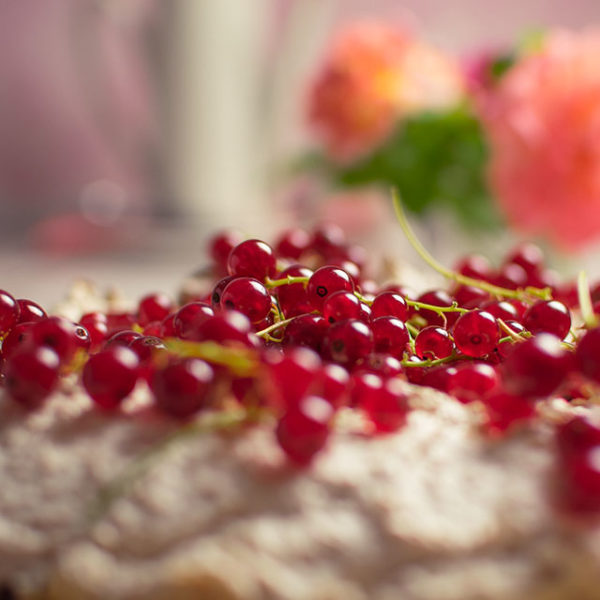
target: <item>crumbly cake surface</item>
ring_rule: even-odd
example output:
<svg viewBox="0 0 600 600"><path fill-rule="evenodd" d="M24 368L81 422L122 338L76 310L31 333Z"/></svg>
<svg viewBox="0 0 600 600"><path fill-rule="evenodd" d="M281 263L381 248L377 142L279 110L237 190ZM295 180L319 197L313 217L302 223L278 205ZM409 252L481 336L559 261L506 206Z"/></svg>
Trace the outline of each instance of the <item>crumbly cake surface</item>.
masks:
<svg viewBox="0 0 600 600"><path fill-rule="evenodd" d="M144 451L173 431L173 422L149 417L144 413L106 416L92 409L87 398L76 389L54 395L41 410L27 415L7 401L0 404L0 577L19 593L53 600L88 599L207 599L364 600L517 599L600 598L600 531L592 522L580 527L558 517L551 501L556 468L551 428L541 422L500 442L480 435L477 410L427 388L410 388L412 408L406 428L393 435L369 437L350 431L334 433L328 447L307 470L292 469L275 443L271 426L228 434L200 433L173 444L94 523L89 516L101 489Z"/></svg>

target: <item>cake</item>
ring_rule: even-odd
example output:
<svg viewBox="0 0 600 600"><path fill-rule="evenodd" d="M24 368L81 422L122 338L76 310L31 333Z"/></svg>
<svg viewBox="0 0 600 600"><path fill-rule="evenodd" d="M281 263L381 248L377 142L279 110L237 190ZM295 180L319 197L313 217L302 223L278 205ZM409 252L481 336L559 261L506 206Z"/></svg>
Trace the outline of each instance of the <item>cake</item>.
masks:
<svg viewBox="0 0 600 600"><path fill-rule="evenodd" d="M15 318L7 327L9 294L2 296L4 383L0 405L0 576L3 597L58 599L389 600L501 600L600 599L600 476L594 461L600 441L595 403L596 367L592 357L598 330L583 295L569 308L539 288L518 288L512 306L524 301L526 310L513 320L492 313L511 310L489 295L507 289L473 277L474 260L462 264L453 298L465 293L465 280L486 296L437 305L441 294L411 300L406 288L373 289L348 258L334 261L333 250L349 249L321 230L312 233L312 251L332 264L297 267L270 267L266 255L297 262L308 251L291 245L289 233L275 245L213 240L216 272L224 255L231 274L208 287L217 316L206 313L210 298L188 289L183 306L146 299L127 313L115 298L105 299L83 287L59 310L71 320L32 312L32 306L15 300ZM586 331L561 335L563 309L584 322ZM246 344L223 334L225 314L233 310ZM307 314L317 321L317 336L302 336L290 325ZM261 288L269 288L269 312L276 305L275 321L260 314ZM350 296L358 298L359 311L388 310L390 315L345 317L356 305ZM134 355L137 376L129 389L116 389L114 382L124 383ZM326 304L333 290L318 291L337 280L344 301ZM486 335L489 314L498 330L489 351ZM42 379L32 365L60 372L56 380ZM528 253L522 249L509 260L525 269ZM58 344L60 327L71 332L71 343ZM257 293L229 285L249 279ZM483 315L462 335L468 315ZM279 292L296 286L292 305ZM420 343L417 336L435 330L445 331ZM371 333L371 347L362 350L364 329ZM388 318L382 331L372 323ZM354 346L339 344L351 334ZM405 321L396 313L404 301ZM100 365L113 369L100 377ZM361 281L360 291L346 284ZM310 338L321 346L307 349Z"/></svg>

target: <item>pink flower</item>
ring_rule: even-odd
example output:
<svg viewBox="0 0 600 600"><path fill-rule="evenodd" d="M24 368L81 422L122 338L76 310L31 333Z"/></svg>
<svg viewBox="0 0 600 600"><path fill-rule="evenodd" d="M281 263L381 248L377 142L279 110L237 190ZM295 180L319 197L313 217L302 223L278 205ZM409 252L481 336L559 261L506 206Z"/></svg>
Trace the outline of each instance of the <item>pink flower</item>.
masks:
<svg viewBox="0 0 600 600"><path fill-rule="evenodd" d="M415 39L399 28L376 22L360 22L342 31L334 41L310 91L308 113L310 123L331 156L341 161L351 160L373 148L389 134L400 116L419 108L444 106L455 102L463 90L461 75L456 65L440 52Z"/></svg>
<svg viewBox="0 0 600 600"><path fill-rule="evenodd" d="M483 112L491 149L490 178L492 186L510 222L521 231L546 237L563 249L576 250L600 235L600 30L592 29L578 34L560 31L548 35L540 51L523 58L503 77L495 91L485 101Z"/></svg>

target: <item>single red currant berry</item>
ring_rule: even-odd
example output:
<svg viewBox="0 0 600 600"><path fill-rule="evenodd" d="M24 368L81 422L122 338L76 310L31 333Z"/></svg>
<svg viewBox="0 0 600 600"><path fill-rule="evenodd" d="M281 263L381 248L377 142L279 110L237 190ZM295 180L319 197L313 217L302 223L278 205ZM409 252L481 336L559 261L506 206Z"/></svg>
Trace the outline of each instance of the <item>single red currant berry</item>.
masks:
<svg viewBox="0 0 600 600"><path fill-rule="evenodd" d="M372 314L373 319L386 316L389 317L394 317L403 321L406 321L408 317L408 307L404 298L399 294L392 292L382 292L375 297L371 306Z"/></svg>
<svg viewBox="0 0 600 600"><path fill-rule="evenodd" d="M466 285L462 285L457 288L453 294L454 299L460 308L461 307L471 309L480 307L489 300L489 294L480 288Z"/></svg>
<svg viewBox="0 0 600 600"><path fill-rule="evenodd" d="M30 346L14 352L6 361L4 369L5 385L8 393L15 401L29 409L35 409L44 401L55 388L58 381L58 370L60 362L57 352L47 347L36 347Z"/></svg>
<svg viewBox="0 0 600 600"><path fill-rule="evenodd" d="M295 317L286 327L282 344L285 347L303 346L311 348L320 354L322 350L323 341L328 328L328 323L324 318L318 315L305 314Z"/></svg>
<svg viewBox="0 0 600 600"><path fill-rule="evenodd" d="M173 319L173 333L179 338L188 340L195 339L195 333L197 328L203 323L214 316L214 310L207 304L199 302L193 302L185 305L176 312Z"/></svg>
<svg viewBox="0 0 600 600"><path fill-rule="evenodd" d="M116 409L131 392L135 386L138 377L139 361L137 354L131 349L116 343L115 345L103 350L89 358L83 370L82 380L84 388L93 400L99 407L109 410Z"/></svg>
<svg viewBox="0 0 600 600"><path fill-rule="evenodd" d="M302 466L308 465L314 458L316 454L325 447L330 433L330 422L334 412L332 405L323 398L316 396L309 396L302 399L297 406L284 414L279 421L276 428L276 439L290 461Z"/></svg>
<svg viewBox="0 0 600 600"><path fill-rule="evenodd" d="M366 395L359 407L364 411L378 433L390 433L398 430L406 423L406 419L408 412L408 407L407 398L403 390L402 383L396 379L390 379L381 387L374 389L372 393Z"/></svg>
<svg viewBox="0 0 600 600"><path fill-rule="evenodd" d="M530 398L547 396L557 389L571 369L572 365L572 357L562 346L558 337L545 333L541 333L536 336L518 344L502 365L504 387L508 393L518 396Z"/></svg>
<svg viewBox="0 0 600 600"><path fill-rule="evenodd" d="M520 265L513 263L509 263L502 266L493 281L494 284L501 287L509 289L517 289L526 287L528 279L527 273Z"/></svg>
<svg viewBox="0 0 600 600"><path fill-rule="evenodd" d="M534 404L526 399L517 395L512 395L502 391L486 396L484 400L487 416L487 420L486 427L489 434L493 436L499 436L503 435L511 428L516 425L529 422L536 414Z"/></svg>
<svg viewBox="0 0 600 600"><path fill-rule="evenodd" d="M214 311L221 309L221 300L222 294L225 288L229 283L236 278L232 276L226 276L218 281L214 286L211 293L211 305Z"/></svg>
<svg viewBox="0 0 600 600"><path fill-rule="evenodd" d="M421 381L421 385L433 388L448 394L454 377L457 371L457 367L450 365L440 365L426 370Z"/></svg>
<svg viewBox="0 0 600 600"><path fill-rule="evenodd" d="M500 381L497 371L493 366L483 363L472 362L460 366L452 377L449 383L449 392L463 403L467 403L480 400L498 388Z"/></svg>
<svg viewBox="0 0 600 600"><path fill-rule="evenodd" d="M311 395L317 395L328 401L334 408L338 408L344 405L347 401L348 384L350 380L350 376L345 368L332 362L321 367L314 378L311 384L310 391Z"/></svg>
<svg viewBox="0 0 600 600"><path fill-rule="evenodd" d="M321 366L319 355L309 348L292 348L285 354L275 350L266 352L263 358L266 374L265 380L266 394L269 399L268 404L285 411L295 407L306 394Z"/></svg>
<svg viewBox="0 0 600 600"><path fill-rule="evenodd" d="M221 298L221 307L228 310L236 310L247 316L252 323L256 323L265 319L271 311L271 297L265 286L256 279L249 277L239 277L234 279L224 288Z"/></svg>
<svg viewBox="0 0 600 600"><path fill-rule="evenodd" d="M417 313L425 319L429 325L441 327L445 325L450 326L455 322L460 313L449 312L445 313L445 320L440 314L428 309L418 309ZM420 295L418 301L422 303L442 307L451 307L453 303L451 298L447 292L443 290L433 290Z"/></svg>
<svg viewBox="0 0 600 600"><path fill-rule="evenodd" d="M519 314L515 305L507 301L499 301L494 300L483 303L480 308L490 314L497 319L502 319L503 321L512 320L519 320Z"/></svg>
<svg viewBox="0 0 600 600"><path fill-rule="evenodd" d="M418 357L422 359L439 359L448 357L452 354L454 347L452 340L448 332L441 327L429 326L421 330L417 335L415 339L415 352Z"/></svg>
<svg viewBox="0 0 600 600"><path fill-rule="evenodd" d="M575 355L577 367L582 374L594 381L600 383L600 326L586 332L579 342L576 349Z"/></svg>
<svg viewBox="0 0 600 600"><path fill-rule="evenodd" d="M227 261L232 249L242 242L244 237L240 232L233 230L226 230L213 237L209 243L209 252L216 267L216 271L219 273L227 273Z"/></svg>
<svg viewBox="0 0 600 600"><path fill-rule="evenodd" d="M155 372L151 383L151 387L157 408L163 412L177 418L187 419L209 405L213 388L214 372L208 363L197 358L186 358L173 363L164 368Z"/></svg>
<svg viewBox="0 0 600 600"><path fill-rule="evenodd" d="M489 281L492 276L492 268L488 259L482 255L474 254L465 257L456 265L455 270L461 274L471 278L485 281Z"/></svg>
<svg viewBox="0 0 600 600"><path fill-rule="evenodd" d="M324 223L317 227L313 232L310 248L315 252L325 257L328 257L342 249L346 242L346 238L343 229L337 225L332 223Z"/></svg>
<svg viewBox="0 0 600 600"><path fill-rule="evenodd" d="M463 313L456 322L453 331L454 342L458 350L464 354L471 357L482 357L493 351L497 344L500 338L499 328L495 318L489 312L477 310Z"/></svg>
<svg viewBox="0 0 600 600"><path fill-rule="evenodd" d="M90 348L96 350L104 343L108 336L108 331L107 318L104 313L96 312L87 313L81 317L80 324L88 331L90 338Z"/></svg>
<svg viewBox="0 0 600 600"><path fill-rule="evenodd" d="M353 293L346 291L338 291L327 296L322 309L323 316L330 324L349 319L357 319L361 313L361 302Z"/></svg>
<svg viewBox="0 0 600 600"><path fill-rule="evenodd" d="M371 328L374 338L374 352L388 354L401 359L406 350L409 342L409 336L408 331L404 322L397 318L389 316L382 316L375 319L371 322Z"/></svg>
<svg viewBox="0 0 600 600"><path fill-rule="evenodd" d="M361 321L367 324L371 323L372 317L372 311L368 304L364 302L360 302L359 307L359 312L356 318Z"/></svg>
<svg viewBox="0 0 600 600"><path fill-rule="evenodd" d="M152 336L141 336L131 341L129 347L137 354L140 361L144 363L152 360L157 353L166 351L166 346L160 338Z"/></svg>
<svg viewBox="0 0 600 600"><path fill-rule="evenodd" d="M571 318L569 310L563 303L555 300L549 301L539 301L532 305L525 313L523 319L523 324L528 330L534 334L541 332L551 333L561 339L565 338L569 331L571 326Z"/></svg>
<svg viewBox="0 0 600 600"><path fill-rule="evenodd" d="M72 359L76 351L80 349L88 351L90 343L90 338L86 329L82 326L61 317L52 316L32 324L30 329L32 337L32 342L36 345L42 345L50 347L54 349L63 363L67 362Z"/></svg>
<svg viewBox="0 0 600 600"><path fill-rule="evenodd" d="M129 347L131 343L137 339L144 337L142 334L136 331L130 330L123 330L111 335L105 343L104 347L107 348L117 345Z"/></svg>
<svg viewBox="0 0 600 600"><path fill-rule="evenodd" d="M525 272L529 275L535 274L542 269L544 261L544 257L543 253L539 247L532 243L523 243L512 250L508 255L505 262L508 264L513 263L518 265L523 268Z"/></svg>
<svg viewBox="0 0 600 600"><path fill-rule="evenodd" d="M360 359L365 357L373 351L373 334L370 328L363 322L352 319L336 323L329 328L324 341L324 348L328 356L336 362L345 365L353 365Z"/></svg>
<svg viewBox="0 0 600 600"><path fill-rule="evenodd" d="M17 303L19 308L19 312L18 323L27 323L40 321L48 316L45 310L40 305L33 301L28 299L17 299Z"/></svg>
<svg viewBox="0 0 600 600"><path fill-rule="evenodd" d="M569 456L578 454L596 446L600 446L600 424L593 421L587 416L577 415L566 423L562 424L557 427L556 435L558 447L563 456Z"/></svg>
<svg viewBox="0 0 600 600"><path fill-rule="evenodd" d="M294 228L286 231L280 236L275 245L275 251L278 257L299 260L302 255L306 252L311 242L311 237L304 229Z"/></svg>
<svg viewBox="0 0 600 600"><path fill-rule="evenodd" d="M308 299L306 287L303 283L296 283L292 284L279 286L274 289L281 310L287 319L301 314L310 313L313 309ZM277 279L284 279L288 277L304 277L308 278L313 274L312 270L300 265L292 265L277 275Z"/></svg>
<svg viewBox="0 0 600 600"><path fill-rule="evenodd" d="M239 244L231 250L228 260L228 271L231 276L243 276L252 277L260 281L264 281L266 277L272 277L276 271L276 258L273 249L263 241L255 239L250 239Z"/></svg>
<svg viewBox="0 0 600 600"><path fill-rule="evenodd" d="M173 311L174 307L174 302L166 294L160 293L154 293L156 294L147 295L140 301L138 309L138 322L143 326L153 321L161 321Z"/></svg>
<svg viewBox="0 0 600 600"><path fill-rule="evenodd" d="M310 278L307 285L307 293L309 301L314 309L321 310L326 299L330 295L338 291L345 291L354 292L354 285L351 278L344 270L330 266L325 266L316 270Z"/></svg>
<svg viewBox="0 0 600 600"><path fill-rule="evenodd" d="M177 334L175 328L175 323L174 323L177 313L175 312L169 315L161 322L160 331L159 337L166 338L171 337L175 337Z"/></svg>
<svg viewBox="0 0 600 600"><path fill-rule="evenodd" d="M0 335L4 335L18 322L19 316L19 305L12 295L3 290L0 290Z"/></svg>
<svg viewBox="0 0 600 600"><path fill-rule="evenodd" d="M251 325L246 316L236 311L224 311L209 318L190 330L188 334L188 339L195 341L213 341L220 344L231 345L241 345L247 347L254 347L253 337L251 337Z"/></svg>
<svg viewBox="0 0 600 600"><path fill-rule="evenodd" d="M516 342L512 340L506 340L498 344L494 352L498 355L499 360L503 360L507 358L512 352L516 346L520 342ZM513 333L520 334L526 331L523 325L517 321L507 320L505 323L510 329Z"/></svg>
<svg viewBox="0 0 600 600"><path fill-rule="evenodd" d="M32 340L31 327L33 323L19 323L13 327L6 337L3 339L1 348L2 352L2 357L7 360L12 354L28 345Z"/></svg>
<svg viewBox="0 0 600 600"><path fill-rule="evenodd" d="M364 359L358 362L356 366L358 371L374 373L386 379L391 377L395 377L403 372L401 361L389 354L375 352L370 354Z"/></svg>

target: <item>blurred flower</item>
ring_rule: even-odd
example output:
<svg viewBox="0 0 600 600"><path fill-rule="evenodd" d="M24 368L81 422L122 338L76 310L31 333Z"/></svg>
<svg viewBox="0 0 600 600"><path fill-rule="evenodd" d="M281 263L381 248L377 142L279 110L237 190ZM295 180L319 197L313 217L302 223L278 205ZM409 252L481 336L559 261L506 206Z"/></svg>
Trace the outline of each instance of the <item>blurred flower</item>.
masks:
<svg viewBox="0 0 600 600"><path fill-rule="evenodd" d="M483 105L483 118L488 132L491 152L490 179L501 206L514 226L524 232L545 236L564 249L575 250L600 235L600 29L575 33L560 31L548 34L540 50L523 58L502 77L493 93Z"/></svg>
<svg viewBox="0 0 600 600"><path fill-rule="evenodd" d="M454 104L463 92L463 82L458 68L450 58L398 28L375 22L364 22L355 24L341 32L334 41L310 91L308 113L310 122L330 155L341 161L349 161L369 151L388 136L398 119L407 113L426 108L440 108Z"/></svg>

